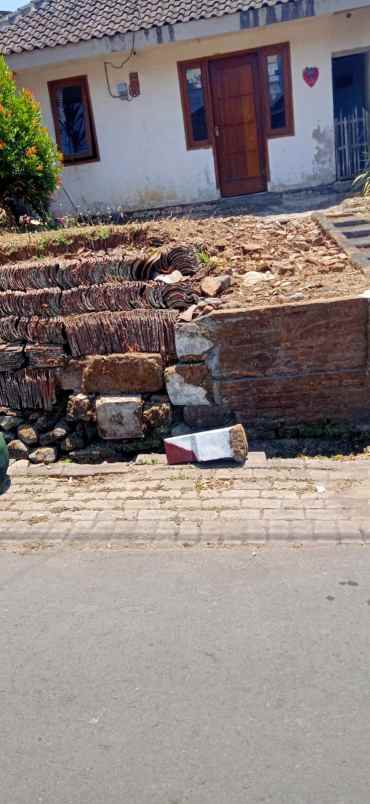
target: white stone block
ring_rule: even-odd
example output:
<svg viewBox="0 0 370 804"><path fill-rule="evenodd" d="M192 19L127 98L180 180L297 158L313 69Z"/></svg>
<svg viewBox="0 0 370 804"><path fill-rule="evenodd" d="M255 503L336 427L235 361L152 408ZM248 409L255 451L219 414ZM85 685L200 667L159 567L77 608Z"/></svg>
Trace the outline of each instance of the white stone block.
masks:
<svg viewBox="0 0 370 804"><path fill-rule="evenodd" d="M171 402L175 406L209 405L211 404L207 397L207 391L202 387L188 383L185 380L180 374L173 374L166 379L166 389Z"/></svg>
<svg viewBox="0 0 370 804"><path fill-rule="evenodd" d="M213 400L212 383L212 379L207 366L203 363L180 364L180 363L165 370L165 381L167 393L172 404L176 406L205 406L210 405Z"/></svg>
<svg viewBox="0 0 370 804"><path fill-rule="evenodd" d="M96 401L96 413L98 432L101 438L108 440L115 440L136 438L143 435L142 410L143 401L141 395L107 395L105 396L99 396Z"/></svg>

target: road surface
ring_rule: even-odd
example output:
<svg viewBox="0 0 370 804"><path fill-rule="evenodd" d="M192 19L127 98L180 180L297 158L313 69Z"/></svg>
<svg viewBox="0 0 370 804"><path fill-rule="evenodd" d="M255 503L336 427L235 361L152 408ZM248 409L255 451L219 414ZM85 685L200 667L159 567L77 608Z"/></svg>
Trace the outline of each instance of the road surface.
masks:
<svg viewBox="0 0 370 804"><path fill-rule="evenodd" d="M233 548L118 549L75 547L33 550L22 547L0 553L0 648L1 804L314 804L368 804L370 785L369 743L370 735L369 662L370 648L370 546L334 545L272 546Z"/></svg>

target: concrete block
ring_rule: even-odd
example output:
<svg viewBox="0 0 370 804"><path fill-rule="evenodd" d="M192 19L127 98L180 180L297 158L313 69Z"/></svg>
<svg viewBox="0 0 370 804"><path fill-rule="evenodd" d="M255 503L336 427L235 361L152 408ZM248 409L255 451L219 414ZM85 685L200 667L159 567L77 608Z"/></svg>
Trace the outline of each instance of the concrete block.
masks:
<svg viewBox="0 0 370 804"><path fill-rule="evenodd" d="M203 335L196 323L185 323L176 327L175 334L176 353L179 359L184 361L197 360L205 355L213 347L213 343Z"/></svg>
<svg viewBox="0 0 370 804"><path fill-rule="evenodd" d="M127 395L125 396L112 395L98 397L96 401L96 416L99 436L106 440L133 439L143 435L142 407L143 404L141 395Z"/></svg>
<svg viewBox="0 0 370 804"><path fill-rule="evenodd" d="M189 463L197 461L204 462L222 459L234 460L238 463L245 463L248 451L247 437L241 424L228 428L224 428L188 435L178 436L164 440L168 464Z"/></svg>
<svg viewBox="0 0 370 804"><path fill-rule="evenodd" d="M160 354L142 353L131 353L93 356L88 359L86 367L83 373L83 388L86 393L136 392L146 393L160 391L163 385L163 362Z"/></svg>

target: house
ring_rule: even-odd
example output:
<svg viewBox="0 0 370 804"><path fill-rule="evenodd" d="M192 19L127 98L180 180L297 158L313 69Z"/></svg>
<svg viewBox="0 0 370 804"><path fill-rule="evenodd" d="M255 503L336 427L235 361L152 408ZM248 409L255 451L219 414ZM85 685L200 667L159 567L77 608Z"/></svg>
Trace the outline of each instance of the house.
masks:
<svg viewBox="0 0 370 804"><path fill-rule="evenodd" d="M64 155L63 186L55 202L60 211L125 208L134 209L210 201L223 197L325 185L357 173L366 158L368 133L367 114L370 85L370 0L179 0L35 0L0 22L0 49L15 73L19 85L30 89L41 104L44 120Z"/></svg>

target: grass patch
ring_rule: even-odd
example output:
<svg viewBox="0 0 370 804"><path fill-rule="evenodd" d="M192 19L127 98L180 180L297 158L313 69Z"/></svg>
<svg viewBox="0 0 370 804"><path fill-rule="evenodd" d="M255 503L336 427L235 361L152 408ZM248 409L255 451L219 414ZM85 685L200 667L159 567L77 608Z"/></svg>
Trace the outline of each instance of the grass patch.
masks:
<svg viewBox="0 0 370 804"><path fill-rule="evenodd" d="M56 229L40 232L27 232L9 231L0 233L0 264L22 260L40 259L50 256L57 256L65 253L72 254L83 248L89 250L104 250L122 245L137 246L146 245L148 224L127 223L114 225L82 225Z"/></svg>

